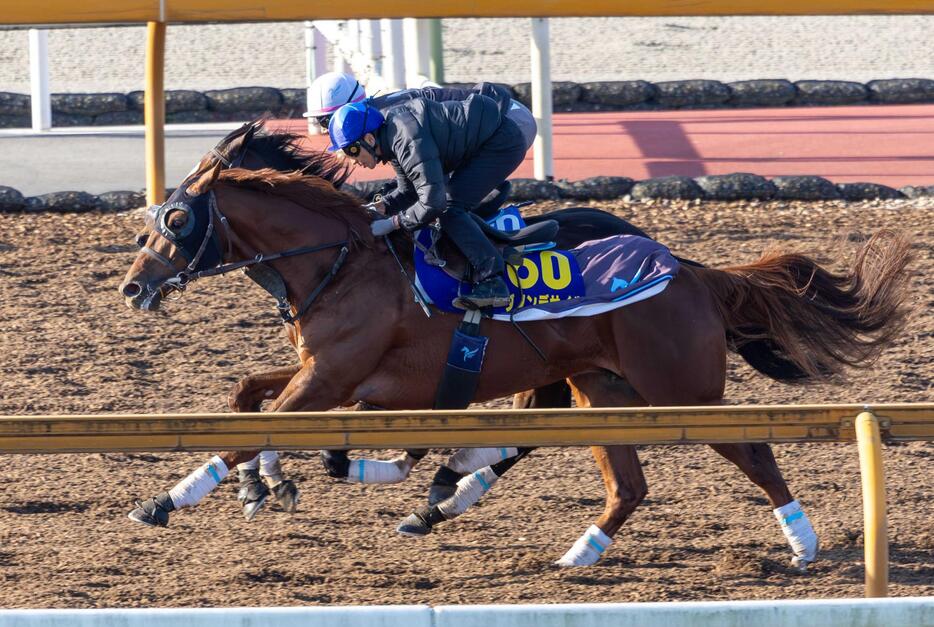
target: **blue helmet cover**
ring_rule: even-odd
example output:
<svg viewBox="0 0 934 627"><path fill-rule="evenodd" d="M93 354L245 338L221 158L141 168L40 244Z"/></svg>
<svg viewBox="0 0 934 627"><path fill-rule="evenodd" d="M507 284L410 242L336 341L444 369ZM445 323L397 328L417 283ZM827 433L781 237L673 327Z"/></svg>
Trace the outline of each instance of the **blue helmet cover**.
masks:
<svg viewBox="0 0 934 627"><path fill-rule="evenodd" d="M329 124L328 128L331 144L327 150L332 151L340 150L360 140L365 134L374 132L384 123L384 117L378 110L368 105L366 101L344 104L335 112Z"/></svg>

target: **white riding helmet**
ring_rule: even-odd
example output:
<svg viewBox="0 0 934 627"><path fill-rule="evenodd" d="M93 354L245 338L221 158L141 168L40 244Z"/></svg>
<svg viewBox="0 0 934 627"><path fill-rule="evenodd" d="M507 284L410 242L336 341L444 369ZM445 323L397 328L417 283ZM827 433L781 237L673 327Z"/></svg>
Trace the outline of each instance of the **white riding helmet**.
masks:
<svg viewBox="0 0 934 627"><path fill-rule="evenodd" d="M316 78L308 89L307 100L309 110L302 115L307 118L317 118L333 114L337 109L346 104L359 102L366 98L366 94L362 85L350 74L334 72L328 72Z"/></svg>

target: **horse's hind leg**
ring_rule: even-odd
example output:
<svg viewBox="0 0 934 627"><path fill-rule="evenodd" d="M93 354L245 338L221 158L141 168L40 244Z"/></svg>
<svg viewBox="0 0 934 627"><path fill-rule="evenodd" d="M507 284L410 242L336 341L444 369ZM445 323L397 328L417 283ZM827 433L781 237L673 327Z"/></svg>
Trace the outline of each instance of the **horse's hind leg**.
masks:
<svg viewBox="0 0 934 627"><path fill-rule="evenodd" d="M811 563L816 560L819 548L818 538L799 502L794 500L778 467L770 446L764 443L753 444L716 444L710 445L715 451L740 468L754 483L765 491L772 505L774 513L793 552L792 565L802 571Z"/></svg>
<svg viewBox="0 0 934 627"><path fill-rule="evenodd" d="M404 519L396 529L400 534L415 537L427 535L431 532L434 525L461 515L491 489L492 485L534 448L510 448L504 449L460 449L451 459L456 460L459 465L455 471L452 462L441 468L435 477L429 497L429 503ZM571 407L570 389L564 380L513 396L513 409Z"/></svg>
<svg viewBox="0 0 934 627"><path fill-rule="evenodd" d="M460 449L450 457L447 463L440 466L434 477L429 493L428 505L433 506L453 496L458 488L458 483L469 474L489 466L493 466L515 456L519 450L513 447L504 448L472 448ZM556 383L513 395L513 409L552 408L565 408L571 406L571 398L570 389L564 380ZM504 473L507 467L504 465L500 467Z"/></svg>
<svg viewBox="0 0 934 627"><path fill-rule="evenodd" d="M607 494L604 512L556 563L562 566L586 566L594 564L612 542L612 538L646 496L647 486L634 445L594 446L592 451L602 475ZM626 381L608 372L600 372L576 376L570 379L571 387L579 407L610 406L645 406L645 402Z"/></svg>
<svg viewBox="0 0 934 627"><path fill-rule="evenodd" d="M375 484L387 484L401 482L407 478L417 463L429 452L425 449L410 449L390 460L377 460L357 458L350 458L348 450L321 450L321 460L328 476L354 483ZM353 411L379 411L381 408L361 402L354 406Z"/></svg>

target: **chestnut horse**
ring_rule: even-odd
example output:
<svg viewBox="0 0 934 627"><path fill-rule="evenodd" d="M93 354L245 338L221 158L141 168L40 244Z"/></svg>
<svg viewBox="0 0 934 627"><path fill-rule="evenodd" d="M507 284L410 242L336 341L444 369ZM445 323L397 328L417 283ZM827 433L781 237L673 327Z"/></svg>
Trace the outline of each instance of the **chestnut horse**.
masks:
<svg viewBox="0 0 934 627"><path fill-rule="evenodd" d="M324 410L362 402L391 409L431 408L457 315L425 318L383 242L369 236L369 217L356 200L319 177L273 171L221 170L216 166L196 170L160 209L144 250L133 263L120 289L130 307L155 310L164 295L209 272L220 261L248 263L256 254L305 249L306 255L282 257L270 262L284 278L295 321L289 331L300 365L260 375L263 390L275 390L272 411ZM725 383L727 338L761 337L778 347L785 359L810 379L826 378L848 365L864 365L878 355L900 328L909 244L901 237L881 232L862 244L850 273L833 274L803 254L769 254L753 264L719 270L685 266L664 292L648 300L588 318L566 318L526 324L526 332L548 357L547 363L508 325L484 321L490 343L475 400L488 400L566 380L580 406L692 405L721 403ZM559 562L570 565L593 564L647 492L634 446L593 447L608 492L605 511ZM714 448L739 465L768 494L801 567L816 558L817 541L805 516L780 477L768 447L723 445ZM215 457L201 472L172 493L168 509L192 503L214 487L232 466L257 454L250 452ZM402 234L395 234L398 250L406 247Z"/></svg>
<svg viewBox="0 0 934 627"><path fill-rule="evenodd" d="M283 172L298 171L328 179L335 187L344 188L349 169L326 154L302 148L303 136L282 131L269 132L264 117L245 124L228 134L201 160L196 168L205 168L219 164L225 167L239 167L252 170L270 168ZM257 459L239 465L241 490L238 496L247 520L252 520L271 492L286 511L295 512L299 495L297 487L283 475L277 451L263 451ZM557 243L561 248L571 248L585 241L621 234L649 236L621 218L597 209L577 207L564 209L542 216L527 218L531 224L547 218L559 222L561 229ZM391 483L404 480L425 452L412 450L392 461L352 460L344 450L322 451L322 460L329 476L345 480L375 483ZM429 508L455 494L458 479L491 463L503 461L501 457L518 451L510 449L474 449L458 451L439 470L429 492ZM514 407L569 407L571 402L570 389L561 381L547 388L517 395ZM228 404L233 411L259 411L268 390L257 396L256 390L264 381L247 378L230 393ZM509 185L507 181L495 190L495 198L475 211L493 214L508 196ZM423 535L431 531L431 511L418 518L418 527L402 525L412 533ZM770 355L769 363L775 359L770 350L756 350L751 343L743 346L744 353L755 354L752 363L763 361L761 355ZM130 518L150 524L156 521L135 509ZM508 459L497 466L500 475L517 461ZM144 247L150 233L148 229L138 235L139 247ZM367 196L376 190L366 190L366 183L363 190L350 186L353 192Z"/></svg>

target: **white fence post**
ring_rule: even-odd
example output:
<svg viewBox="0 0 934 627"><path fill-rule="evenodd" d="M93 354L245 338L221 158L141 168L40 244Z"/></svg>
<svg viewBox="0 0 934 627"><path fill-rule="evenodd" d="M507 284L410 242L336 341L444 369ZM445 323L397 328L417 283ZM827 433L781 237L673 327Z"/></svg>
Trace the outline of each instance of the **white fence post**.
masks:
<svg viewBox="0 0 934 627"><path fill-rule="evenodd" d="M385 52L384 57L383 71L387 87L392 90L400 90L406 87L406 67L403 25L402 19L382 19L384 27L384 41L383 48Z"/></svg>
<svg viewBox="0 0 934 627"><path fill-rule="evenodd" d="M317 29L312 21L305 21L306 74L307 78L306 93L306 111L310 109L310 88L313 81L327 71L327 42L322 33ZM310 134L319 132L316 124L309 118L308 123L308 130Z"/></svg>
<svg viewBox="0 0 934 627"><path fill-rule="evenodd" d="M363 20L362 45L361 49L365 55L374 75L379 76L383 75L383 52L381 32L381 25L379 19L373 19L369 20Z"/></svg>
<svg viewBox="0 0 934 627"><path fill-rule="evenodd" d="M552 94L550 68L549 22L547 18L532 18L531 58L532 88L532 109L538 128L533 152L534 158L534 177L539 180L550 180L554 178L552 120Z"/></svg>
<svg viewBox="0 0 934 627"><path fill-rule="evenodd" d="M49 85L48 50L48 30L30 29L28 33L31 83L31 102L32 128L36 131L48 131L51 127L51 109Z"/></svg>
<svg viewBox="0 0 934 627"><path fill-rule="evenodd" d="M428 29L425 20L406 17L403 21L405 55L406 83L408 87L422 87L428 79L430 46Z"/></svg>

